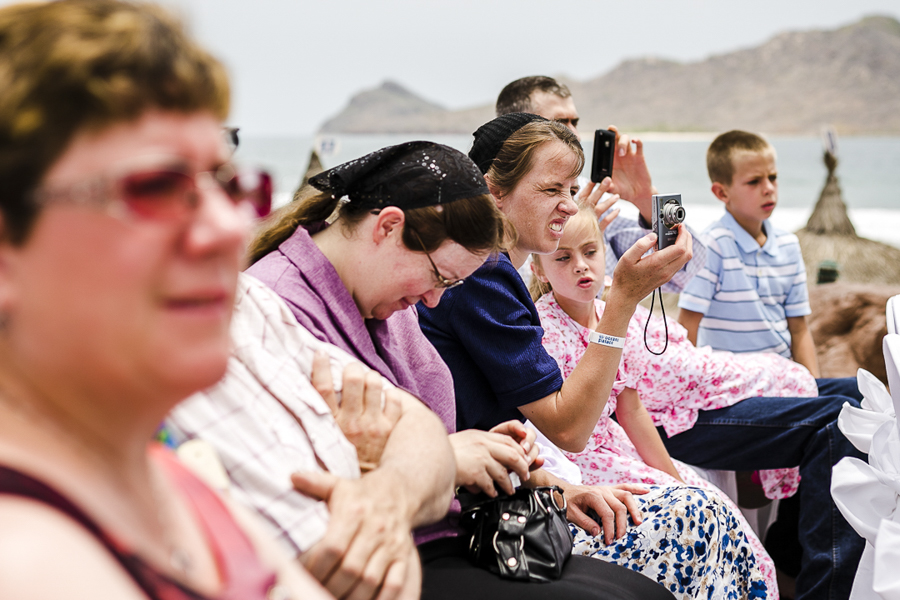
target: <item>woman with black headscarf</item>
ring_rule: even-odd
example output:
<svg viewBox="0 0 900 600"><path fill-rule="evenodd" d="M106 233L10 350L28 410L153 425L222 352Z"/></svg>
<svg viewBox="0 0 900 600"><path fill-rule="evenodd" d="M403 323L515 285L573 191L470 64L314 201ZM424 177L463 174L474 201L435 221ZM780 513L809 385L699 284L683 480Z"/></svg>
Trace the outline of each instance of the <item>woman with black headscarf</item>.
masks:
<svg viewBox="0 0 900 600"><path fill-rule="evenodd" d="M495 487L511 492L510 470L527 481L537 453L533 433L517 421L497 424L492 431L457 431L452 379L446 366L419 330L415 305L435 306L446 289L456 287L500 247L505 225L476 166L462 153L432 142L410 142L378 151L314 177L309 188L299 191L294 205L252 245L250 274L266 283L286 301L295 318L315 336L348 352L396 385L413 393L440 417L449 433L456 460L455 484L497 495ZM540 585L511 582L474 566L466 559L467 544L455 522L460 507L454 501L449 519L414 531L423 565L423 598L493 597L504 598L668 598L666 591L627 570L582 557L571 557L560 580ZM377 467L378 455L360 457L364 467Z"/></svg>

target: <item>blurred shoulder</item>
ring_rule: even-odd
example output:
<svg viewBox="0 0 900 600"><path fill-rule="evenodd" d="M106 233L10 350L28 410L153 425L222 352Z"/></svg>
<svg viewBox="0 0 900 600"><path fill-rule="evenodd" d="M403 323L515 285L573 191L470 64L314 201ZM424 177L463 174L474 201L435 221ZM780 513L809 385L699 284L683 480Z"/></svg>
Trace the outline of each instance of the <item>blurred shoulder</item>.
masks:
<svg viewBox="0 0 900 600"><path fill-rule="evenodd" d="M0 598L7 600L23 599L36 600L118 598L125 600L146 600L145 596L106 548L83 526L54 508L36 501L9 496L0 496Z"/></svg>

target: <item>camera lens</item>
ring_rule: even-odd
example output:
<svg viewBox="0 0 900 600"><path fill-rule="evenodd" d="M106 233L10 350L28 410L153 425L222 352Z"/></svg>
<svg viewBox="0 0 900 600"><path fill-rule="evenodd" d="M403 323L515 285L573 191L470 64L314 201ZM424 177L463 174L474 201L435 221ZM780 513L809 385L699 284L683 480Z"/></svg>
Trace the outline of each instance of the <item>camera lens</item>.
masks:
<svg viewBox="0 0 900 600"><path fill-rule="evenodd" d="M672 228L678 224L683 222L686 216L684 208L680 205L674 202L671 202L664 205L661 211L661 215L663 223L667 228Z"/></svg>

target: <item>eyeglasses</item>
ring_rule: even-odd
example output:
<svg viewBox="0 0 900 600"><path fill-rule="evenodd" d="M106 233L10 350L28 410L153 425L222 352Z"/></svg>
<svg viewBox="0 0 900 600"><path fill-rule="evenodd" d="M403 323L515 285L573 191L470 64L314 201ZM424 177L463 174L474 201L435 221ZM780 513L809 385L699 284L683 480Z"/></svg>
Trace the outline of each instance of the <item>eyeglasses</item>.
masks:
<svg viewBox="0 0 900 600"><path fill-rule="evenodd" d="M441 274L430 255L430 253L425 250L425 246L417 232L413 229L409 229L413 234L419 243L423 251L431 264L433 271L438 283L435 287L446 289L450 289L458 286L464 283L465 278L453 281L446 278Z"/></svg>
<svg viewBox="0 0 900 600"><path fill-rule="evenodd" d="M240 142L238 134L240 128L236 127L224 127L222 131L223 136L231 154L233 154L237 149Z"/></svg>
<svg viewBox="0 0 900 600"><path fill-rule="evenodd" d="M211 171L191 173L178 167L165 167L131 171L117 178L101 177L78 183L64 188L39 190L33 193L33 199L41 204L62 201L107 206L114 215L127 219L157 221L177 221L186 218L197 205L200 189L217 189L222 192L236 205L248 206L256 217L264 217L270 212L272 200L272 178L267 172L258 170L238 170L229 162Z"/></svg>

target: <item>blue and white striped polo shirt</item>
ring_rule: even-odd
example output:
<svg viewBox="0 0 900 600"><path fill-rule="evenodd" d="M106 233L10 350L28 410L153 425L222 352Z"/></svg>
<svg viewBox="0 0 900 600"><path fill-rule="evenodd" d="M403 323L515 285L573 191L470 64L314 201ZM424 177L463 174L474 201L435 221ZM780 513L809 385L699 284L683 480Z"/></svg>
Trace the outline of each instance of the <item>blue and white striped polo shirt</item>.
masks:
<svg viewBox="0 0 900 600"><path fill-rule="evenodd" d="M793 234L774 228L768 220L762 223L768 238L762 248L737 222L729 212L725 216L705 229L702 235L707 249L706 266L685 287L679 299L679 307L703 314L698 330L697 345L735 352L773 352L791 358L790 335L786 318L810 314L805 269L797 237Z"/></svg>

